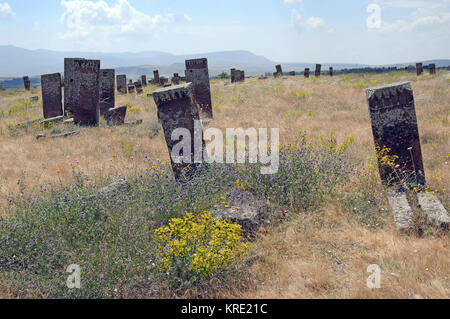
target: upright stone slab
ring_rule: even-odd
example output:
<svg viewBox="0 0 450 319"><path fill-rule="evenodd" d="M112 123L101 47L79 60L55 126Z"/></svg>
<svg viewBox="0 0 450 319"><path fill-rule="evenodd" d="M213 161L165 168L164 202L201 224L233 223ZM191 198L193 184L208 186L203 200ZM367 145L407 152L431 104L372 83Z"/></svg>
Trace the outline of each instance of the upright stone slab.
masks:
<svg viewBox="0 0 450 319"><path fill-rule="evenodd" d="M423 64L421 63L417 63L416 66L417 75L420 76L423 72Z"/></svg>
<svg viewBox="0 0 450 319"><path fill-rule="evenodd" d="M100 115L104 116L110 108L114 108L115 104L115 90L114 86L115 74L115 69L101 69L100 72L100 90L99 94L100 98Z"/></svg>
<svg viewBox="0 0 450 319"><path fill-rule="evenodd" d="M199 108L202 113L208 118L213 118L209 76L208 63L206 58L199 58L201 59L186 60L186 82L192 82L193 86L193 90L194 100L196 104Z"/></svg>
<svg viewBox="0 0 450 319"><path fill-rule="evenodd" d="M309 68L305 68L304 75L305 78L309 78L310 74L310 69Z"/></svg>
<svg viewBox="0 0 450 319"><path fill-rule="evenodd" d="M435 64L429 64L429 71L431 75L435 74L436 72L436 68Z"/></svg>
<svg viewBox="0 0 450 319"><path fill-rule="evenodd" d="M99 105L99 96L100 88L99 90L100 76L100 60L82 60L75 60L74 65L73 80L71 83L71 88L70 107L73 114L75 124L86 126L94 126L98 125L100 112Z"/></svg>
<svg viewBox="0 0 450 319"><path fill-rule="evenodd" d="M242 71L241 69L240 74L240 81L243 82L245 81L245 71Z"/></svg>
<svg viewBox="0 0 450 319"><path fill-rule="evenodd" d="M230 73L231 83L235 83L236 81L236 69L234 68L233 67L230 71Z"/></svg>
<svg viewBox="0 0 450 319"><path fill-rule="evenodd" d="M153 82L155 85L159 85L160 83L160 79L159 72L160 71L156 70L152 72L154 73L154 78Z"/></svg>
<svg viewBox="0 0 450 319"><path fill-rule="evenodd" d="M137 94L141 94L143 93L143 89L142 84L140 80L139 80L135 82L134 85L136 89Z"/></svg>
<svg viewBox="0 0 450 319"><path fill-rule="evenodd" d="M24 86L25 90L29 91L31 87L31 83L30 85L31 82L28 76L24 76L23 78Z"/></svg>
<svg viewBox="0 0 450 319"><path fill-rule="evenodd" d="M127 80L126 75L117 75L117 80L116 78L117 84L117 91L121 94L127 94Z"/></svg>
<svg viewBox="0 0 450 319"><path fill-rule="evenodd" d="M407 179L411 183L416 183L420 185L425 185L425 177L417 122L412 88L409 82L404 82L378 87L368 88L366 92L370 113L375 144L380 149L386 148L390 150L388 156L399 156L394 165L398 165L395 170L391 165L387 165L384 157L378 159L380 175L383 182L388 185L392 185L400 183L403 179Z"/></svg>
<svg viewBox="0 0 450 319"><path fill-rule="evenodd" d="M55 73L49 74L41 75L42 101L43 99L43 114L45 119L54 118L63 115L62 98L61 77L61 73Z"/></svg>
<svg viewBox="0 0 450 319"><path fill-rule="evenodd" d="M141 82L143 87L147 87L147 79L146 75L142 75L141 78Z"/></svg>
<svg viewBox="0 0 450 319"><path fill-rule="evenodd" d="M193 91L193 83L188 83L180 85L164 88L155 91L153 95L158 111L158 117L162 125L175 177L179 181L184 171L193 171L200 165L196 163L195 150L200 151L197 155L197 159L203 160L202 154L205 143L203 139L202 127L201 126L199 111L194 102ZM191 137L190 141L191 149L189 154L172 154L173 147L181 141L172 141L172 133L179 128L187 129L190 133ZM181 163L175 163L178 161L172 156L182 156L190 159L190 163L184 161ZM197 130L197 135L200 139L200 147L196 147L195 138ZM194 125L197 120L197 127Z"/></svg>
<svg viewBox="0 0 450 319"><path fill-rule="evenodd" d="M175 85L179 85L180 81L180 78L178 73L174 73L172 80L172 83Z"/></svg>
<svg viewBox="0 0 450 319"><path fill-rule="evenodd" d="M276 76L279 77L277 76L282 76L283 74L282 68L281 65L276 65Z"/></svg>
<svg viewBox="0 0 450 319"><path fill-rule="evenodd" d="M332 76L334 75L334 72L333 67L330 67L329 70L329 75Z"/></svg>
<svg viewBox="0 0 450 319"><path fill-rule="evenodd" d="M320 77L321 73L321 64L316 64L315 75L316 77Z"/></svg>
<svg viewBox="0 0 450 319"><path fill-rule="evenodd" d="M77 61L84 60L83 58L65 58L64 61L64 110L67 114L68 112L72 113L72 104L74 103L72 99L74 95L73 92L73 84L75 77L74 73L77 63Z"/></svg>

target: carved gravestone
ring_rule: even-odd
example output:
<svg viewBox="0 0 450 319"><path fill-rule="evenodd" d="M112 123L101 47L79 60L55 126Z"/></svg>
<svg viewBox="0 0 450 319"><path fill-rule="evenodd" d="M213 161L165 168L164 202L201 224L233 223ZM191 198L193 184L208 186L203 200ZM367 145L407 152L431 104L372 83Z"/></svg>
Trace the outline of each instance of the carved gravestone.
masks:
<svg viewBox="0 0 450 319"><path fill-rule="evenodd" d="M172 79L172 83L175 85L179 85L180 81L180 78L178 73L174 73L174 75Z"/></svg>
<svg viewBox="0 0 450 319"><path fill-rule="evenodd" d="M128 84L128 92L129 94L134 93L135 93L135 85L133 84Z"/></svg>
<svg viewBox="0 0 450 319"><path fill-rule="evenodd" d="M309 68L305 68L304 75L305 78L309 78L310 74L310 69Z"/></svg>
<svg viewBox="0 0 450 319"><path fill-rule="evenodd" d="M110 126L121 125L125 123L125 119L128 106L129 105L123 105L125 106L121 106L114 108L110 108L105 114L105 118L107 122L107 125Z"/></svg>
<svg viewBox="0 0 450 319"><path fill-rule="evenodd" d="M236 69L234 68L233 67L230 71L230 73L231 83L235 83L236 81Z"/></svg>
<svg viewBox="0 0 450 319"><path fill-rule="evenodd" d="M278 76L282 76L283 74L281 65L276 65L276 74L277 78Z"/></svg>
<svg viewBox="0 0 450 319"><path fill-rule="evenodd" d="M64 110L66 113L69 112L74 113L72 112L73 96L74 96L72 92L73 90L74 74L76 66L76 61L85 60L82 58L65 58L64 61Z"/></svg>
<svg viewBox="0 0 450 319"><path fill-rule="evenodd" d="M292 71L288 74L291 76L295 76L296 75L295 72L296 71Z"/></svg>
<svg viewBox="0 0 450 319"><path fill-rule="evenodd" d="M203 151L205 143L203 139L202 127L201 125L199 111L194 102L193 91L193 83L188 83L164 89L163 88L155 91L153 95L158 111L158 117L162 125L171 160L173 172L178 181L182 176L184 171L194 171L200 164L196 162L202 161L203 157ZM172 153L173 149L180 141L172 141L172 133L178 128L183 128L190 132L190 141L186 141L190 148L190 153L186 154L181 153L177 154ZM179 156L186 157L189 161L184 160L180 163L173 156ZM199 138L200 147L196 146L195 135ZM189 151L185 149L182 151ZM196 149L198 153L195 154Z"/></svg>
<svg viewBox="0 0 450 319"><path fill-rule="evenodd" d="M141 78L141 82L143 87L147 87L147 79L146 75L142 75Z"/></svg>
<svg viewBox="0 0 450 319"><path fill-rule="evenodd" d="M155 85L159 85L160 83L160 79L159 72L160 71L156 70L152 72L154 73L154 78L153 82Z"/></svg>
<svg viewBox="0 0 450 319"><path fill-rule="evenodd" d="M122 94L127 94L127 80L126 75L122 74L124 75L117 75L117 80L116 78L117 84L117 91Z"/></svg>
<svg viewBox="0 0 450 319"><path fill-rule="evenodd" d="M425 185L425 177L419 135L414 102L413 92L409 82L404 82L378 87L368 88L366 92L371 118L373 134L375 143L378 149L382 149L389 150L389 153L381 152L382 156L378 156L379 170L382 181L386 184L390 185L399 184L403 180L421 185ZM399 157L395 160L394 165L387 163L385 155L394 156Z"/></svg>
<svg viewBox="0 0 450 319"><path fill-rule="evenodd" d="M208 118L213 118L212 104L211 97L209 75L208 67L208 63L206 58L202 58L200 59L186 60L186 81L193 83L193 90L194 100L196 104L199 108L202 113Z"/></svg>
<svg viewBox="0 0 450 319"><path fill-rule="evenodd" d="M31 84L30 84L31 82L28 76L24 76L23 78L24 86L25 90L29 91L30 89Z"/></svg>
<svg viewBox="0 0 450 319"><path fill-rule="evenodd" d="M435 74L436 72L436 65L434 64L429 64L429 71L431 75Z"/></svg>
<svg viewBox="0 0 450 319"><path fill-rule="evenodd" d="M136 81L134 84L137 94L141 94L143 93L143 89L141 81Z"/></svg>
<svg viewBox="0 0 450 319"><path fill-rule="evenodd" d="M423 72L423 64L421 63L417 63L416 65L417 75L420 76Z"/></svg>
<svg viewBox="0 0 450 319"><path fill-rule="evenodd" d="M330 67L329 70L329 75L332 76L334 75L333 67Z"/></svg>
<svg viewBox="0 0 450 319"><path fill-rule="evenodd" d="M315 75L316 77L320 77L321 73L321 64L316 64Z"/></svg>
<svg viewBox="0 0 450 319"><path fill-rule="evenodd" d="M88 126L94 126L98 125L99 121L100 108L99 107L99 100L100 66L100 60L87 60L81 59L74 61L73 77L71 79L71 87L70 108L74 118L74 123L76 124Z"/></svg>
<svg viewBox="0 0 450 319"><path fill-rule="evenodd" d="M100 94L99 92L100 100L100 115L104 116L110 108L114 108L115 104L115 90L114 86L115 74L115 69L101 69L100 72Z"/></svg>
<svg viewBox="0 0 450 319"><path fill-rule="evenodd" d="M45 119L54 118L63 115L62 98L61 77L61 73L56 73L50 74L41 75L42 101L43 99L43 114Z"/></svg>

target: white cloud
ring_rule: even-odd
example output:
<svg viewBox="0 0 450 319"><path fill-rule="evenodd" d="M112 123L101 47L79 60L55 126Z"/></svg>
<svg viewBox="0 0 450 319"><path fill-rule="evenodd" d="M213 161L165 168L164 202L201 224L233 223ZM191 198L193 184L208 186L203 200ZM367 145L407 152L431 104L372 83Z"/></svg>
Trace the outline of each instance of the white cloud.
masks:
<svg viewBox="0 0 450 319"><path fill-rule="evenodd" d="M286 4L297 4L301 6L302 8L303 4L303 0L284 0L282 1Z"/></svg>
<svg viewBox="0 0 450 319"><path fill-rule="evenodd" d="M300 33L306 30L317 30L321 28L325 25L325 23L323 19L319 17L312 17L306 18L302 16L301 12L294 8L291 12L291 22L295 29Z"/></svg>
<svg viewBox="0 0 450 319"><path fill-rule="evenodd" d="M182 13L170 13L150 15L139 11L132 6L127 0L118 0L115 4L109 5L103 0L96 1L80 0L62 0L61 4L64 10L61 20L61 23L66 26L67 31L60 33L59 36L64 39L81 39L85 38L94 39L105 39L119 37L144 36L157 36L172 27L191 20L188 16Z"/></svg>
<svg viewBox="0 0 450 319"><path fill-rule="evenodd" d="M4 3L0 3L0 19L4 19L11 18L15 17L15 13L7 2L2 2Z"/></svg>

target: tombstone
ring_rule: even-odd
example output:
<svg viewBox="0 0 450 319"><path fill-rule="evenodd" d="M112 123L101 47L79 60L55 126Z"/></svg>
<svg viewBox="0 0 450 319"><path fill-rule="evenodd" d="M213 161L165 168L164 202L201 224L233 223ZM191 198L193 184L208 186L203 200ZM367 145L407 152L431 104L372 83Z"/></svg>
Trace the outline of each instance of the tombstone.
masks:
<svg viewBox="0 0 450 319"><path fill-rule="evenodd" d="M134 85L136 89L137 94L141 94L143 93L143 89L141 81L140 82L139 80L135 82Z"/></svg>
<svg viewBox="0 0 450 319"><path fill-rule="evenodd" d="M375 144L378 148L389 148L389 156L398 156L398 159L395 161L399 174L392 168L392 165L386 165L385 159L379 157L379 171L383 183L390 185L398 184L404 179L416 184L425 185L425 177L417 122L412 88L409 82L404 82L378 87L368 88L366 92L370 113Z"/></svg>
<svg viewBox="0 0 450 319"><path fill-rule="evenodd" d="M31 82L28 76L24 76L23 78L24 86L25 90L29 91L30 89L30 84Z"/></svg>
<svg viewBox="0 0 450 319"><path fill-rule="evenodd" d="M117 80L116 78L117 84L117 91L121 94L127 94L127 80L126 75L117 75Z"/></svg>
<svg viewBox="0 0 450 319"><path fill-rule="evenodd" d="M172 83L175 85L179 85L180 81L180 78L178 73L174 73L174 75L172 79Z"/></svg>
<svg viewBox="0 0 450 319"><path fill-rule="evenodd" d="M283 74L281 65L276 65L276 77L284 75Z"/></svg>
<svg viewBox="0 0 450 319"><path fill-rule="evenodd" d="M292 71L288 74L291 76L295 76L296 75L295 71Z"/></svg>
<svg viewBox="0 0 450 319"><path fill-rule="evenodd" d="M101 69L100 72L100 90L99 94L100 100L100 115L104 116L107 111L111 108L114 108L115 104L115 87L114 89L115 69Z"/></svg>
<svg viewBox="0 0 450 319"><path fill-rule="evenodd" d="M235 75L236 69L234 68L233 67L230 71L230 73L231 83L235 83L236 81L236 73Z"/></svg>
<svg viewBox="0 0 450 319"><path fill-rule="evenodd" d="M429 64L429 71L430 75L432 75L436 73L436 68L435 64Z"/></svg>
<svg viewBox="0 0 450 319"><path fill-rule="evenodd" d="M125 119L128 106L129 105L123 105L125 106L121 106L114 108L110 108L105 114L105 120L107 121L107 125L110 126L121 125L125 123Z"/></svg>
<svg viewBox="0 0 450 319"><path fill-rule="evenodd" d="M194 100L196 104L199 108L202 113L208 118L213 118L213 114L211 98L209 75L208 67L208 63L206 58L202 58L200 59L186 60L186 82L192 82L193 86L193 92Z"/></svg>
<svg viewBox="0 0 450 319"><path fill-rule="evenodd" d="M310 74L310 69L309 68L305 68L304 75L305 78L309 78Z"/></svg>
<svg viewBox="0 0 450 319"><path fill-rule="evenodd" d="M203 139L202 127L201 125L199 111L195 104L194 97L194 83L187 83L166 89L162 89L156 90L153 94L154 99L157 106L158 117L162 125L169 153L171 158L172 168L176 179L180 180L184 171L192 172L200 165L195 163L195 150L199 151L198 158L203 161L203 151L205 143ZM176 156L182 156L190 158L190 163L177 163L172 156L172 150L180 141L172 141L172 133L178 128L185 128L190 132L191 138L190 144L191 146L190 154L176 154ZM196 147L196 143L194 137L196 136L195 132L197 132L197 137L200 137L200 141L201 147Z"/></svg>
<svg viewBox="0 0 450 319"><path fill-rule="evenodd" d="M417 75L420 76L423 72L423 64L421 63L416 63L416 67Z"/></svg>
<svg viewBox="0 0 450 319"><path fill-rule="evenodd" d="M42 101L43 99L43 114L45 119L54 118L63 115L61 77L61 73L55 73L53 74L49 74L41 75Z"/></svg>
<svg viewBox="0 0 450 319"><path fill-rule="evenodd" d="M143 87L147 87L147 80L146 75L142 75L141 78L141 82Z"/></svg>
<svg viewBox="0 0 450 319"><path fill-rule="evenodd" d="M135 93L135 85L133 84L128 84L128 92L129 94L134 93Z"/></svg>
<svg viewBox="0 0 450 319"><path fill-rule="evenodd" d="M321 73L321 64L316 64L315 75L316 77L320 77Z"/></svg>
<svg viewBox="0 0 450 319"><path fill-rule="evenodd" d="M64 61L64 111L67 113L72 111L71 107L73 103L74 103L72 99L74 95L72 94L73 88L74 74L76 66L76 61L85 60L82 58L65 58Z"/></svg>
<svg viewBox="0 0 450 319"><path fill-rule="evenodd" d="M330 67L329 70L329 75L332 76L334 75L333 71L333 67Z"/></svg>
<svg viewBox="0 0 450 319"><path fill-rule="evenodd" d="M156 71L153 71L154 75L154 79L153 81L155 82L153 82L155 85L159 85L160 83L159 71L158 70L154 70Z"/></svg>
<svg viewBox="0 0 450 319"><path fill-rule="evenodd" d="M245 71L240 71L240 81L244 82L245 80Z"/></svg>
<svg viewBox="0 0 450 319"><path fill-rule="evenodd" d="M92 60L78 59L73 62L74 67L71 79L71 86L70 109L73 114L75 124L90 126L94 126L98 125L100 112L99 105L99 100L100 66L100 60Z"/></svg>

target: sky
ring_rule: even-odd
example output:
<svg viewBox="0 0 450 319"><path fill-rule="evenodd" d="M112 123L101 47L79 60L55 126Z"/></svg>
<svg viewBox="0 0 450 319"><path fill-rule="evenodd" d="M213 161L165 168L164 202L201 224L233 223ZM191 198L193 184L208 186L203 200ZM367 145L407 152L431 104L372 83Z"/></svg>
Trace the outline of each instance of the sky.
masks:
<svg viewBox="0 0 450 319"><path fill-rule="evenodd" d="M450 58L450 0L98 0L0 0L0 45L12 45L28 49L46 49L63 51L117 52L161 51L176 54L193 54L219 51L246 50L279 62L301 62L386 64Z"/></svg>

